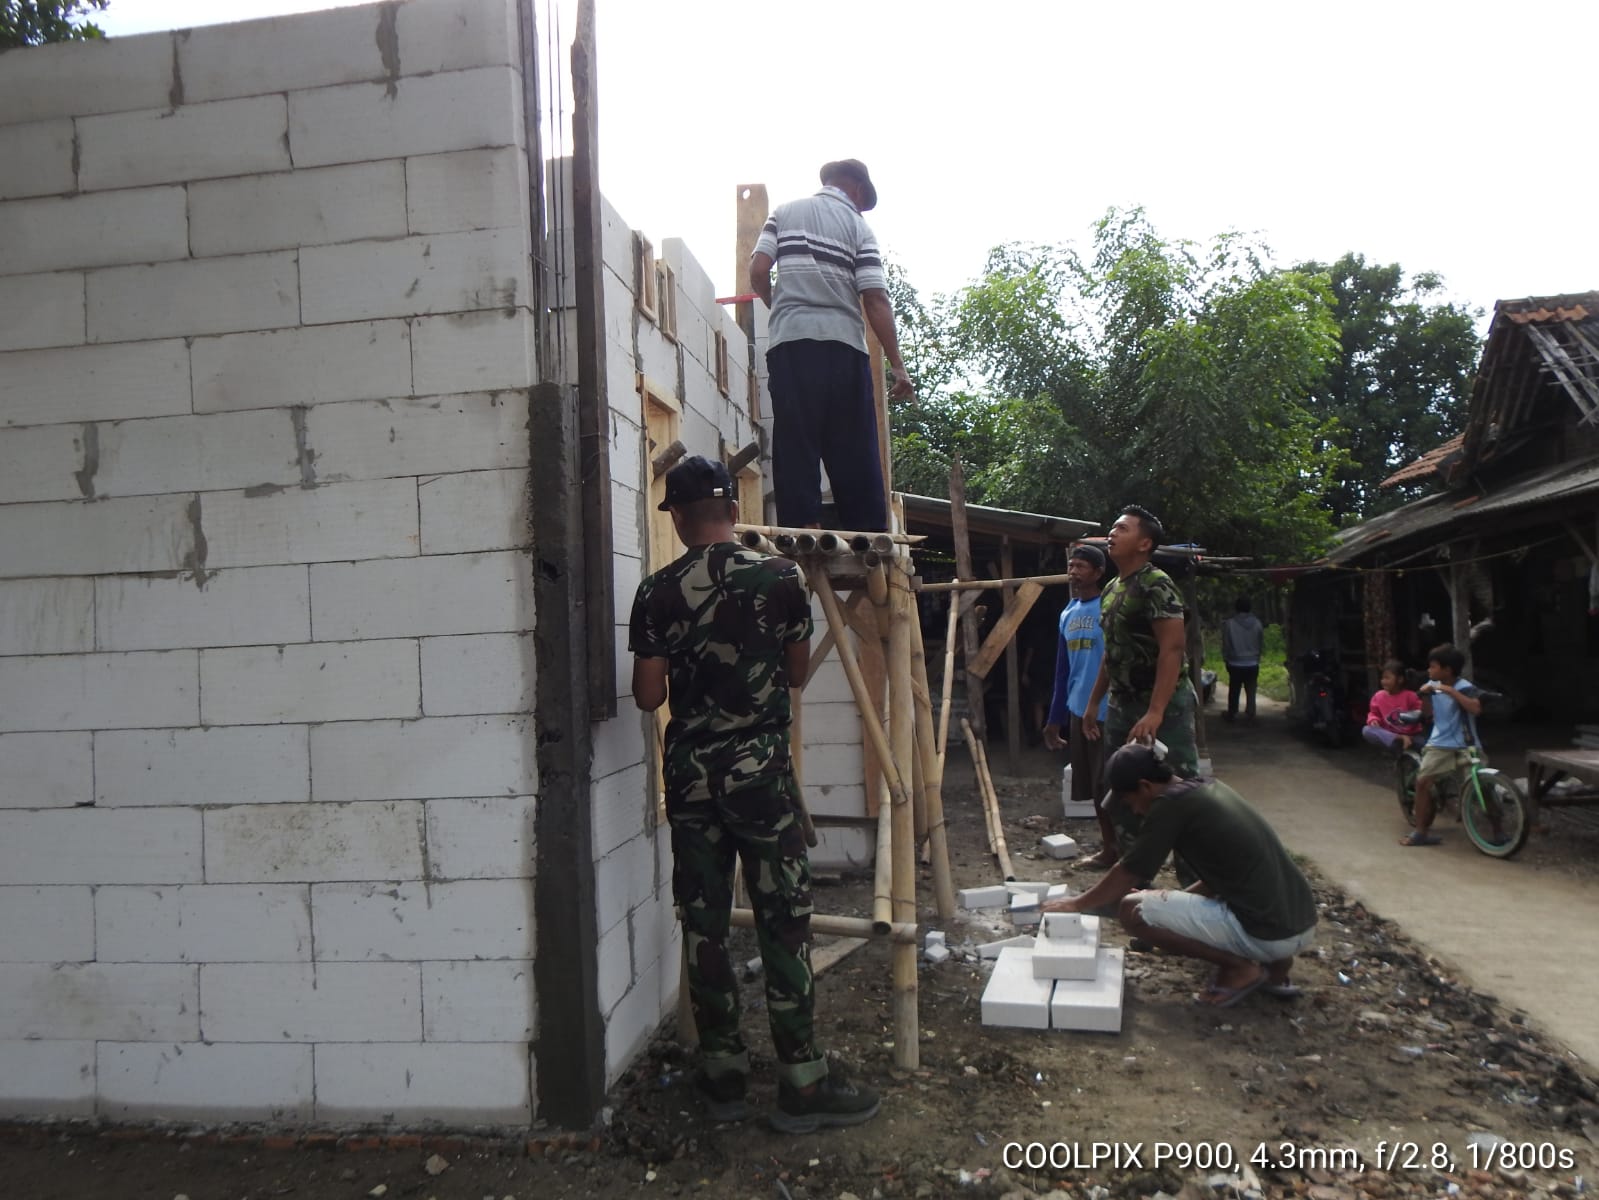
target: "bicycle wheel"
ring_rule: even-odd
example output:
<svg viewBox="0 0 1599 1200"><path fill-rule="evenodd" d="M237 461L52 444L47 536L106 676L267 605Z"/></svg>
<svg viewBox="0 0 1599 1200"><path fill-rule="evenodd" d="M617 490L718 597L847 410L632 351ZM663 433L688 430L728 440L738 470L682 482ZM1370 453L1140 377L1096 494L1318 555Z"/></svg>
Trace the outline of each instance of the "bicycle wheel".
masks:
<svg viewBox="0 0 1599 1200"><path fill-rule="evenodd" d="M1410 752L1401 752L1395 761L1395 783L1398 802L1407 824L1414 826L1414 801L1416 786L1416 779L1420 766L1419 757Z"/></svg>
<svg viewBox="0 0 1599 1200"><path fill-rule="evenodd" d="M1507 858L1517 853L1525 844L1531 831L1527 808L1519 790L1509 778L1492 768L1480 770L1468 778L1461 795L1462 816L1468 837L1479 851L1492 857Z"/></svg>

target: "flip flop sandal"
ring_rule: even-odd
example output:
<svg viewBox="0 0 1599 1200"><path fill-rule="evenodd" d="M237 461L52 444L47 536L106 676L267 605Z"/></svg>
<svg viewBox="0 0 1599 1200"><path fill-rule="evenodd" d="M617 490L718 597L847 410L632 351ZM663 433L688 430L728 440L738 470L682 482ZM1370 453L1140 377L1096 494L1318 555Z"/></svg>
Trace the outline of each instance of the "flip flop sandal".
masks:
<svg viewBox="0 0 1599 1200"><path fill-rule="evenodd" d="M1430 834L1425 834L1418 831L1414 831L1406 837L1400 840L1399 845L1407 847L1434 846L1442 845L1442 839Z"/></svg>
<svg viewBox="0 0 1599 1200"><path fill-rule="evenodd" d="M1267 983L1260 989L1267 994L1279 999L1287 1000L1299 998L1304 994L1304 989L1292 983L1275 984Z"/></svg>
<svg viewBox="0 0 1599 1200"><path fill-rule="evenodd" d="M1233 1007L1246 997L1266 986L1266 975L1263 971L1254 981L1239 988L1225 988L1212 984L1193 1001L1196 1006L1204 1008L1224 1009ZM1215 1000L1203 999L1206 995L1221 997Z"/></svg>

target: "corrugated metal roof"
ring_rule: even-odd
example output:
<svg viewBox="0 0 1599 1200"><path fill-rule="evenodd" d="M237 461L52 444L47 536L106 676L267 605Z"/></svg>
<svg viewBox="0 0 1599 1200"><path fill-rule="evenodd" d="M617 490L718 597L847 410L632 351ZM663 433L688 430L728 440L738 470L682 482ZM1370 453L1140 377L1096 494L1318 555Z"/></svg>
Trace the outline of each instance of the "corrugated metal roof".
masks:
<svg viewBox="0 0 1599 1200"><path fill-rule="evenodd" d="M1569 501L1599 492L1599 459L1563 464L1498 484L1492 492L1454 492L1429 496L1340 533L1340 544L1325 557L1328 564L1349 565L1380 549L1402 546L1423 534L1434 534L1457 523L1462 525L1493 514Z"/></svg>
<svg viewBox="0 0 1599 1200"><path fill-rule="evenodd" d="M1098 522L977 505L966 504L968 527L972 533L1011 537L1016 540L1037 544L1044 544L1069 541L1100 526ZM951 502L947 499L907 494L903 496L908 531L917 532L917 525L951 528Z"/></svg>

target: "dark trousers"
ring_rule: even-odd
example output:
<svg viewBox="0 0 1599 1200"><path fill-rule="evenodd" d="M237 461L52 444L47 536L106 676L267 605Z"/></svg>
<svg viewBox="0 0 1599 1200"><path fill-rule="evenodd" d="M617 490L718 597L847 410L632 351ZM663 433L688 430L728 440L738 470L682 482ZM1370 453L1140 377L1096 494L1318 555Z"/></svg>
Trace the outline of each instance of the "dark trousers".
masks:
<svg viewBox="0 0 1599 1200"><path fill-rule="evenodd" d="M1090 740L1083 735L1081 718L1072 713L1069 717L1068 747L1072 771L1072 802L1090 801L1093 805L1100 832L1103 855L1116 856L1118 852L1118 839L1115 825L1105 807L1105 788L1103 780L1104 738Z"/></svg>
<svg viewBox="0 0 1599 1200"><path fill-rule="evenodd" d="M1247 693L1246 716L1252 719L1256 716L1256 700L1259 670L1259 665L1245 667L1227 664L1228 682L1228 694L1227 719L1234 719L1238 711L1240 693Z"/></svg>
<svg viewBox="0 0 1599 1200"><path fill-rule="evenodd" d="M826 465L836 509L837 529L865 531L887 530L888 525L869 357L844 342L803 340L773 346L767 356L774 421L772 460L778 526L799 527L821 523L820 465Z"/></svg>

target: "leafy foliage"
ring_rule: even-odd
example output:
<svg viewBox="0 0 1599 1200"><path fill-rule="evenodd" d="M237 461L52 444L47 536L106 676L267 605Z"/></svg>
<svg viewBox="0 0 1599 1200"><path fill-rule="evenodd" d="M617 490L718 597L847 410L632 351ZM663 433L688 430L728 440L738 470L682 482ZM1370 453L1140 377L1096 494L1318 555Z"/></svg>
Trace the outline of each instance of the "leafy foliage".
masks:
<svg viewBox="0 0 1599 1200"><path fill-rule="evenodd" d="M1327 498L1336 523L1345 524L1368 517L1411 498L1405 491L1379 493L1380 480L1458 432L1465 417L1479 345L1474 325L1480 313L1432 299L1443 289L1436 274L1416 274L1407 281L1399 264L1368 264L1362 255L1348 253L1329 266L1309 262L1296 269L1328 276L1341 333L1341 352L1322 384L1308 397L1311 410L1339 422L1341 444L1351 455Z"/></svg>
<svg viewBox="0 0 1599 1200"><path fill-rule="evenodd" d="M103 37L103 31L85 18L92 12L106 10L110 0L0 0L0 51L26 46L72 40L85 40Z"/></svg>
<svg viewBox="0 0 1599 1200"><path fill-rule="evenodd" d="M906 352L925 395L921 407L896 413L896 483L942 495L951 454L961 453L973 501L1106 520L1122 504L1135 499L1159 511L1176 538L1257 557L1296 558L1318 551L1335 529L1321 501L1349 462L1337 443L1338 425L1306 403L1337 360L1340 343L1327 279L1314 273L1269 270L1260 247L1231 234L1203 245L1162 239L1140 210L1112 211L1100 222L1086 256L1068 247L1009 245L993 250L983 277L948 299L925 305L900 277L895 305L913 331Z"/></svg>

